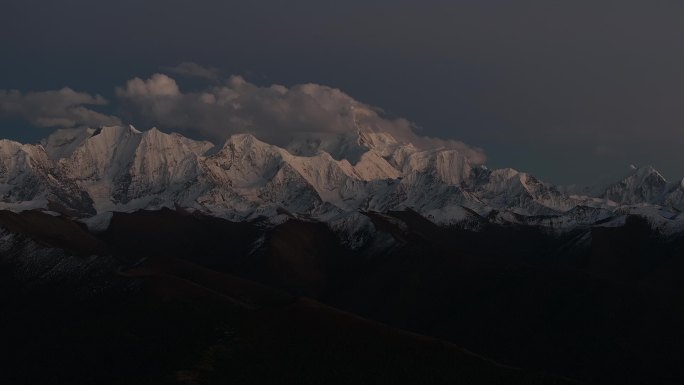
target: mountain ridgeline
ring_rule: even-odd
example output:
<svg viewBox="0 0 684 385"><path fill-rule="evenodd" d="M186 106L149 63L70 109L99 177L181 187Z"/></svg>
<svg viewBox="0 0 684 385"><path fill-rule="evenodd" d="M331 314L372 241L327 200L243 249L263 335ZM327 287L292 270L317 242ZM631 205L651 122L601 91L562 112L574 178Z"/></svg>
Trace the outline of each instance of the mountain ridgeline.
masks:
<svg viewBox="0 0 684 385"><path fill-rule="evenodd" d="M265 143L248 134L233 135L222 147L153 129L141 132L132 127L59 130L38 145L0 141L0 207L11 210L40 209L63 212L93 224L102 224L111 213L178 207L236 221L264 218L276 223L282 220L284 213L324 221L358 244L362 239L353 240L355 231L369 223L357 214L364 211L414 210L436 224L470 226L483 221L500 224L522 224L562 231L599 224L605 226L621 225L629 214L647 218L654 228L666 233L679 232L683 217L679 213L684 206L684 188L682 183L669 183L652 167L641 167L593 196L572 192L565 188L545 183L526 173L510 169L493 170L474 164L460 150L446 148L420 149L389 134L361 128L356 133L318 135L311 138L296 136L283 148Z"/></svg>

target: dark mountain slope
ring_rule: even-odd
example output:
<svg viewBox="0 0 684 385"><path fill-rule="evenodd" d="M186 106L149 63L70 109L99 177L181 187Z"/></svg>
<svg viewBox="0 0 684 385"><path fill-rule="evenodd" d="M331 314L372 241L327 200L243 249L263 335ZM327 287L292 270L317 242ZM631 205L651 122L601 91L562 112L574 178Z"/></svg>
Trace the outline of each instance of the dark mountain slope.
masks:
<svg viewBox="0 0 684 385"><path fill-rule="evenodd" d="M224 310L212 310L216 302L229 313L215 321L230 320L230 328L241 326L239 314L253 314L250 322L256 333L247 339L258 346L251 353L255 360L272 364L267 341L276 340L290 348L270 348L279 357L293 366L311 352L345 361L366 342L359 341L349 353L320 351L319 345L307 345L299 352L299 341L333 341L343 347L353 336L342 339L313 333L318 321L329 319L285 292L307 296L331 306L395 327L445 340L505 364L579 379L588 383L682 384L684 348L684 292L679 278L684 272L680 238L663 239L632 220L623 228L611 228L559 237L539 230L486 226L478 233L436 226L414 212L365 213L375 222L377 243L356 252L344 248L326 224L293 219L271 229L255 223L235 223L176 210L116 214L109 230L96 235L123 270L132 266L123 278L144 284L146 295L163 305L169 297L183 302L182 316L172 309L169 317L213 317ZM120 312L147 312L125 302ZM354 364L372 370L358 361L345 367L332 366L348 374ZM380 344L371 353L382 356L388 354ZM314 334L300 336L299 325ZM268 337L257 343L253 338L263 333ZM43 236L41 243L50 244L52 238ZM273 289L244 282L257 281ZM191 319L180 327L193 327ZM263 376L264 383L276 380ZM553 259L563 249L563 257ZM416 373L426 373L416 366Z"/></svg>
<svg viewBox="0 0 684 385"><path fill-rule="evenodd" d="M336 310L311 300L299 299L268 287L172 258L148 258L134 267L113 269L101 278L113 282L109 290L93 293L91 284L65 286L11 287L2 276L0 332L0 380L5 384L314 384L458 383L481 384L570 384L565 380L501 366L466 352L449 343L401 331ZM54 254L55 259L83 258ZM61 272L68 281L75 272ZM100 266L108 265L105 258Z"/></svg>

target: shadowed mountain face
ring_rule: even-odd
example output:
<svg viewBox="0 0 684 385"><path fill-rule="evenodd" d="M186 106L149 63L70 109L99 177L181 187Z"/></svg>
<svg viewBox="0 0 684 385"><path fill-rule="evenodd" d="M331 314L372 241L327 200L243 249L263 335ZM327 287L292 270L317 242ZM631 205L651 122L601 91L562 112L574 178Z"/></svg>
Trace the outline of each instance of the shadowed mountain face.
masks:
<svg viewBox="0 0 684 385"><path fill-rule="evenodd" d="M566 383L565 377L584 383L681 384L684 353L682 255L683 240L676 237L662 238L644 221L631 216L622 227L585 229L556 236L529 226L484 225L478 232L437 226L414 212L364 213L375 229L365 247L351 251L325 223L292 219L274 227L255 222L235 222L168 209L153 212L115 213L107 230L96 234L68 219L30 211L19 214L1 212L0 284L3 313L0 328L8 343L3 346L3 374L9 383L346 383Z"/></svg>
<svg viewBox="0 0 684 385"><path fill-rule="evenodd" d="M27 214L21 232L2 230L5 242L2 250L0 294L3 316L0 320L2 382L9 384L222 384L419 383L526 384L572 384L560 377L499 365L445 341L403 331L329 307L311 299L300 298L243 278L193 263L192 238L186 248L175 251L186 260L168 257L133 258L123 247L99 256L75 256L39 232L55 217ZM252 264L244 269L237 256L225 255L226 260L236 259L234 265L223 264L222 269L232 268L254 274L283 286L295 285L301 291L320 290L320 286L307 286L310 272L326 279L319 271L324 264L310 264L325 251L309 237L310 244L302 238L304 260L293 259L290 252L275 247L264 257L263 269ZM167 211L162 213L138 213L112 220L112 230L98 236L109 248L120 244L109 243L116 236L131 236L139 230L129 222L138 218L142 224L155 217L166 223L155 232L162 239L187 226L186 220L195 227L249 232L253 229ZM295 223L297 231L305 237L320 235L325 231L317 224ZM288 262L295 273L274 277L270 265ZM87 238L89 234L75 225L68 230L72 239ZM231 234L208 242L215 246L230 240ZM286 229L278 229L272 239L293 234ZM158 244L160 251L178 244ZM78 250L78 242L69 243L69 250ZM34 258L23 258L29 249ZM218 252L222 249L196 249Z"/></svg>

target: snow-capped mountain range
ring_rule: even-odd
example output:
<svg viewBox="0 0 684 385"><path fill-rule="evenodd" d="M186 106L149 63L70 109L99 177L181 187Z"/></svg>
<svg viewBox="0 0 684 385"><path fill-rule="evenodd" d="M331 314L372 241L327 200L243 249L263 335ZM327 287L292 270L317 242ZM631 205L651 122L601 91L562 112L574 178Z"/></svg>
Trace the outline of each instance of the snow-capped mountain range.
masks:
<svg viewBox="0 0 684 385"><path fill-rule="evenodd" d="M414 210L438 224L475 227L484 222L527 224L559 230L591 225L616 226L629 214L645 216L657 229L678 232L684 222L684 182L670 183L652 167L635 168L629 175L592 196L567 192L564 188L545 183L526 173L509 168L492 170L473 164L459 150L444 148L420 149L389 134L361 128L356 133L295 136L287 146L279 147L263 142L249 134L232 135L222 147L153 129L142 132L131 126L58 130L40 144L23 144L7 140L0 140L0 208L17 211L35 209L64 213L79 218L94 228L105 225L112 212L179 207L233 220L264 219L276 223L289 215L326 221L334 228L358 228L364 226L362 211Z"/></svg>

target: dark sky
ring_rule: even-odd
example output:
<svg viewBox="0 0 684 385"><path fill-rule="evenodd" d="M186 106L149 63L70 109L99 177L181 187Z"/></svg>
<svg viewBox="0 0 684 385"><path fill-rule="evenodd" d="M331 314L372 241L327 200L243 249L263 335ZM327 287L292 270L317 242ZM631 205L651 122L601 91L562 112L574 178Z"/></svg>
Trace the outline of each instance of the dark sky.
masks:
<svg viewBox="0 0 684 385"><path fill-rule="evenodd" d="M0 89L27 91L57 90L65 86L115 100L114 89L134 77L146 78L165 67L189 61L220 69L225 74L239 74L258 85L315 83L336 87L359 100L415 122L426 135L457 139L485 150L491 167L507 166L529 171L545 180L557 183L589 183L606 175L621 174L631 162L638 165L652 164L670 178L684 177L684 0L565 1L543 0L449 0L282 1L138 0L101 1L89 0L3 0L0 15ZM33 127L20 119L6 117L0 121L1 137L35 141L50 130Z"/></svg>

